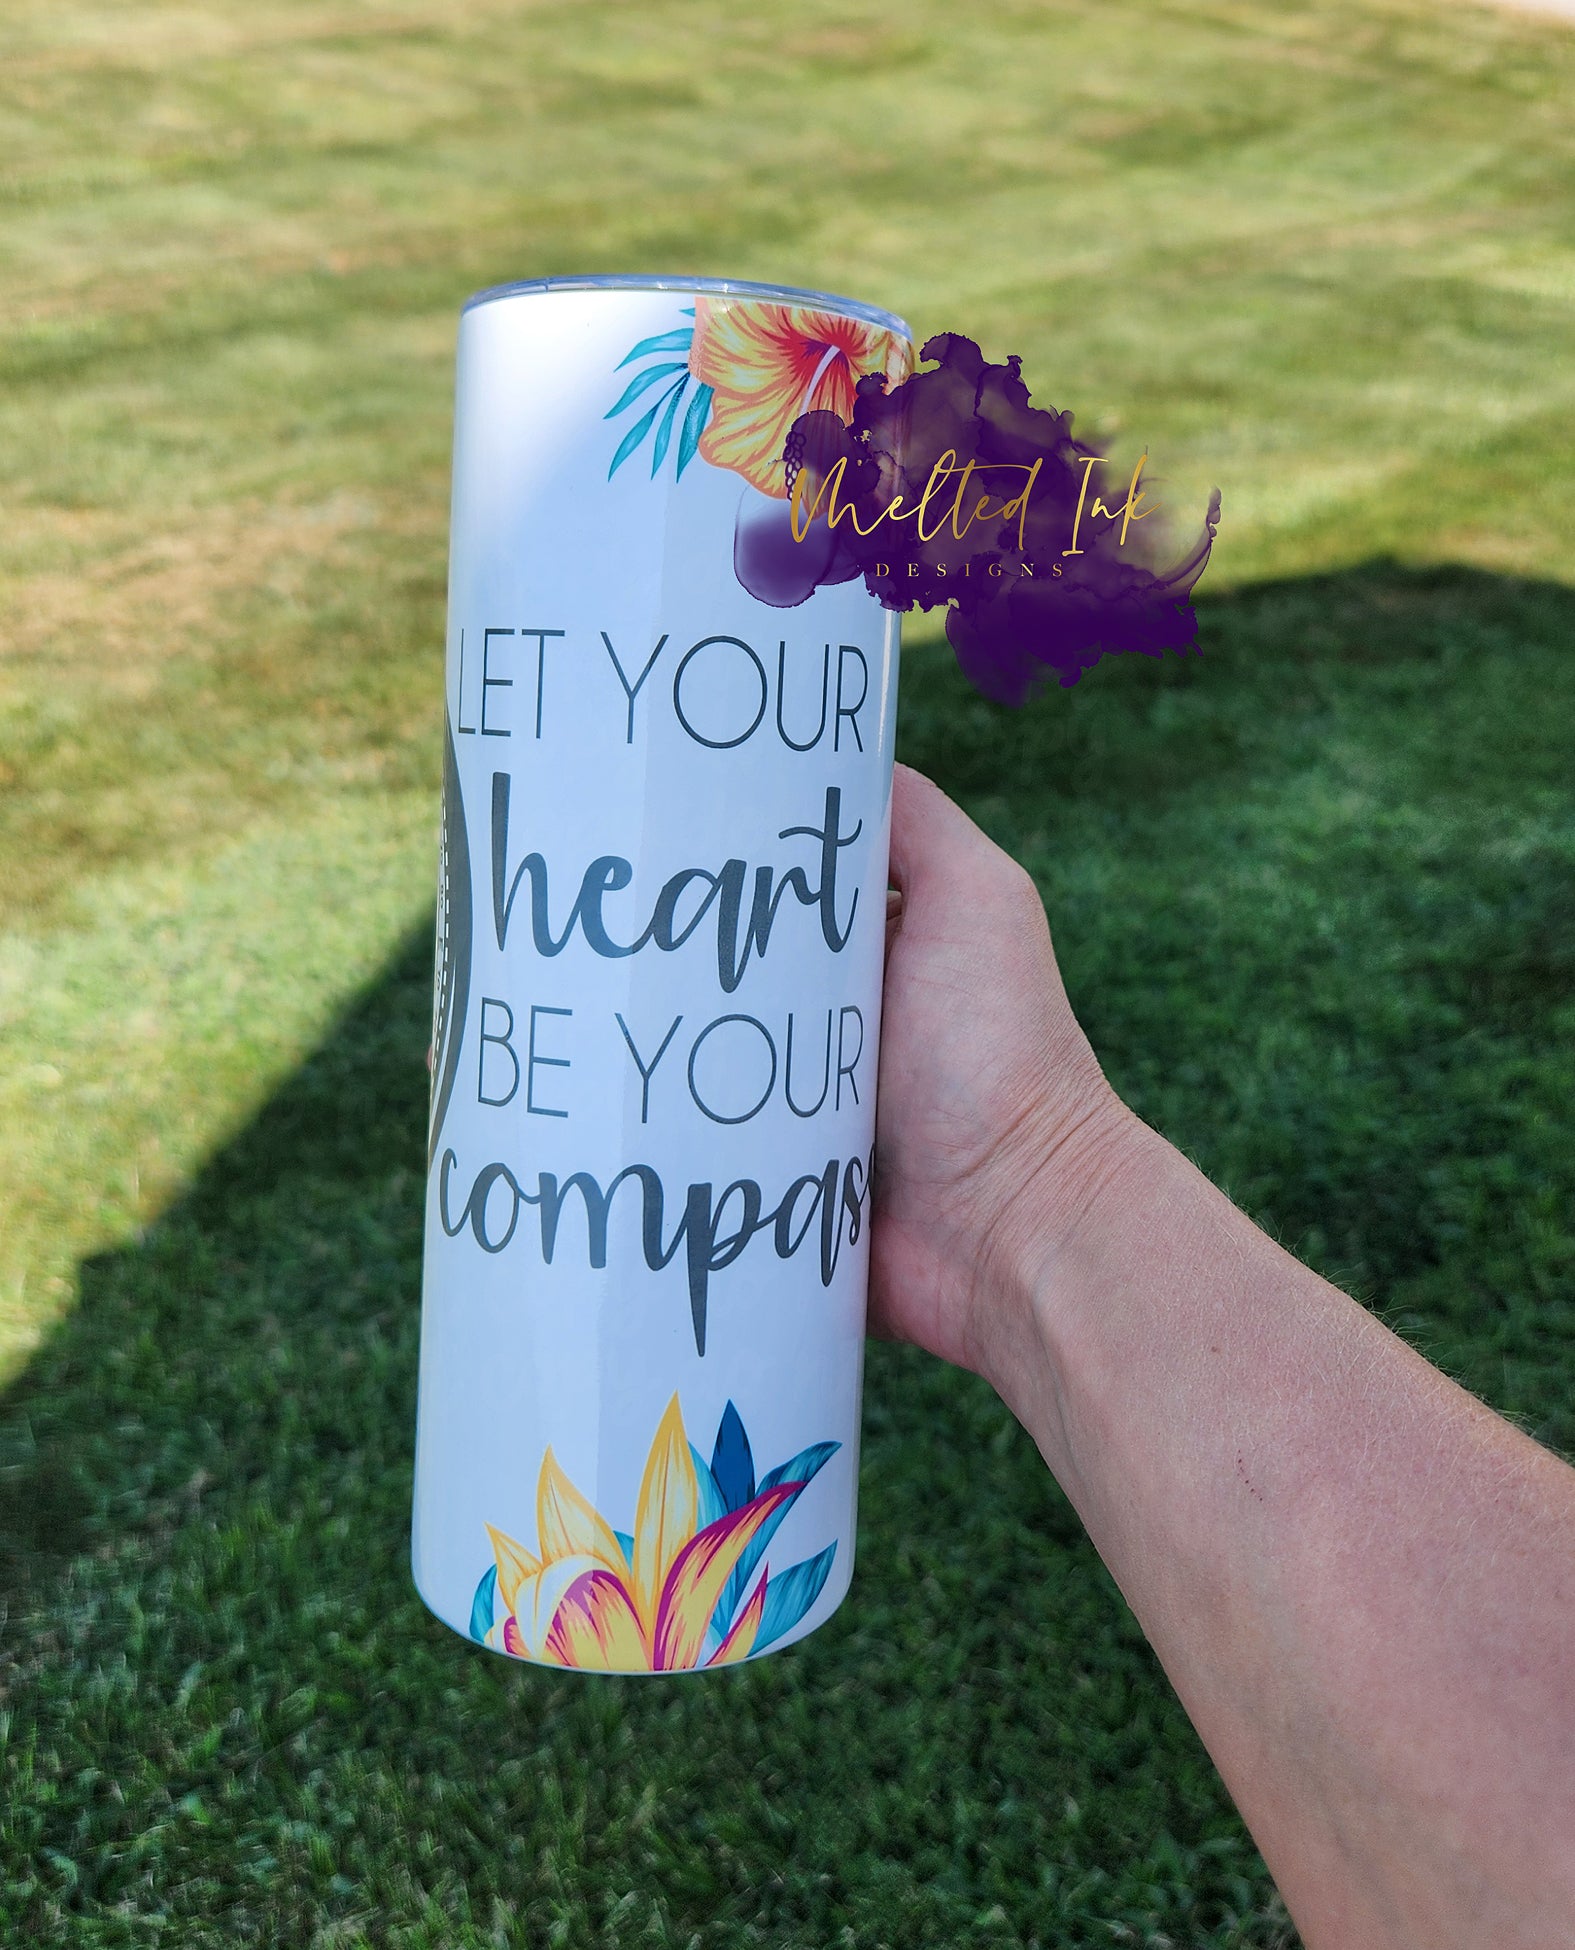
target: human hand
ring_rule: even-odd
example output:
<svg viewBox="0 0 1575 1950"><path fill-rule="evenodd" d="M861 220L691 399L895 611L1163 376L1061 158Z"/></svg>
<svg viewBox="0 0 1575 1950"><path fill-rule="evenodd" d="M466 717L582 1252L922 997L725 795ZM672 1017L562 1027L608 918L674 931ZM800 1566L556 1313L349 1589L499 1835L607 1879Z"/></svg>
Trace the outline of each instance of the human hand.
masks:
<svg viewBox="0 0 1575 1950"><path fill-rule="evenodd" d="M898 893L888 931L877 1116L877 1171L870 1302L872 1331L910 1341L983 1375L1017 1408L1015 1380L1040 1347L1029 1309L1040 1270L1088 1211L1112 1169L1142 1129L1109 1087L1067 1001L1039 895L1030 877L922 774L898 765L894 782L891 877Z"/></svg>

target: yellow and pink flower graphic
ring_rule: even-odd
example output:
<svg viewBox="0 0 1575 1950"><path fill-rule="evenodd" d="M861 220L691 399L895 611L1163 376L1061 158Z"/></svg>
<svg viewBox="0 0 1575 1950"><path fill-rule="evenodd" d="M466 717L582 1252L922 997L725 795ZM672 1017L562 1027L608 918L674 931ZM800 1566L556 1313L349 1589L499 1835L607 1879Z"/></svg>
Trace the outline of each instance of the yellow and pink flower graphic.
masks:
<svg viewBox="0 0 1575 1950"><path fill-rule="evenodd" d="M819 1442L755 1481L753 1457L742 1421L731 1401L724 1410L709 1463L691 1444L674 1394L655 1434L640 1483L632 1532L616 1531L569 1479L548 1447L536 1486L537 1551L488 1524L495 1560L479 1581L472 1610L471 1637L522 1659L580 1669L613 1672L657 1672L723 1666L763 1650L801 1621L825 1587L836 1544L774 1576L764 1558L767 1546L788 1511L839 1445Z"/></svg>

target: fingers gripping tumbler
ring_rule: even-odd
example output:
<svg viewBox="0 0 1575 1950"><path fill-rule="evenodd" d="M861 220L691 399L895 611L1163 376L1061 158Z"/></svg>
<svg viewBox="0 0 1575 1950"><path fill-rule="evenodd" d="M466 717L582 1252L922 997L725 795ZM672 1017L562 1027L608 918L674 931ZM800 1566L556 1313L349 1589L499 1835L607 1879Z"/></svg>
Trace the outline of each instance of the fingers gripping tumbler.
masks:
<svg viewBox="0 0 1575 1950"><path fill-rule="evenodd" d="M897 662L897 620L840 567L825 523L800 543L791 532L784 445L800 413L828 407L848 419L862 374L901 381L912 360L907 327L888 313L820 294L694 279L551 279L483 293L466 307L459 336L447 665L445 776L413 1546L415 1583L436 1616L490 1648L530 1661L609 1672L719 1667L793 1642L831 1614L851 1578Z"/></svg>

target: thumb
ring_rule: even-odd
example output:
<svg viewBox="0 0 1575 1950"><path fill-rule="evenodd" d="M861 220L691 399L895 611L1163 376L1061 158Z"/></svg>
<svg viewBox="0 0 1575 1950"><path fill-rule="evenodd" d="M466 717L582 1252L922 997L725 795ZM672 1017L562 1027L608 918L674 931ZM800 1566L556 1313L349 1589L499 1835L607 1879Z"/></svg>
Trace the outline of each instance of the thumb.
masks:
<svg viewBox="0 0 1575 1950"><path fill-rule="evenodd" d="M938 786L917 770L901 763L894 767L890 863L890 881L902 893L904 912L911 912L914 902L923 898L925 888L947 880L965 866L970 856L999 851L974 823Z"/></svg>

